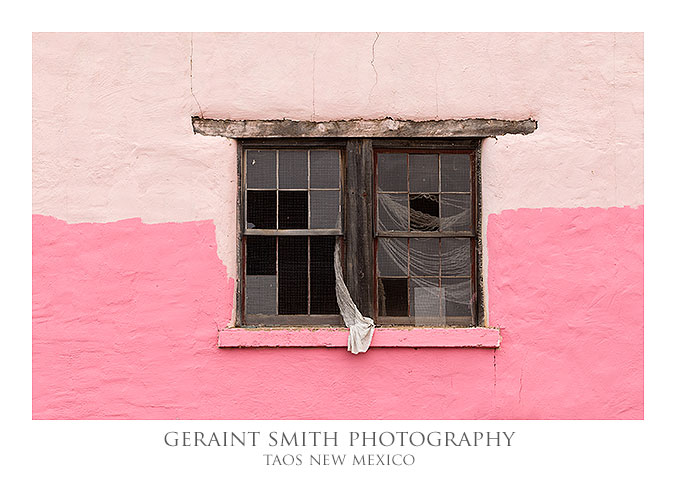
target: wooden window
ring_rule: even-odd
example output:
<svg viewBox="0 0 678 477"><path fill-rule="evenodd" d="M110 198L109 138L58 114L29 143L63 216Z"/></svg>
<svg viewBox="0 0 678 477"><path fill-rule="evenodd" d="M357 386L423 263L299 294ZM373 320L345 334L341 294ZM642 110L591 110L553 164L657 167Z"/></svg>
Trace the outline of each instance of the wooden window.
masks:
<svg viewBox="0 0 678 477"><path fill-rule="evenodd" d="M362 313L373 318L378 325L436 326L482 326L480 271L479 203L478 199L479 143L478 139L432 140L381 139L377 138L315 139L245 139L239 142L240 167L241 265L239 324L243 326L319 326L344 324L336 306L333 254L336 241L341 245L345 281L352 298Z"/></svg>
<svg viewBox="0 0 678 477"><path fill-rule="evenodd" d="M375 150L376 198L376 235L377 323L384 325L445 326L473 326L476 320L477 286L476 250L477 246L475 193L476 189L474 150L420 150L406 149L394 150Z"/></svg>

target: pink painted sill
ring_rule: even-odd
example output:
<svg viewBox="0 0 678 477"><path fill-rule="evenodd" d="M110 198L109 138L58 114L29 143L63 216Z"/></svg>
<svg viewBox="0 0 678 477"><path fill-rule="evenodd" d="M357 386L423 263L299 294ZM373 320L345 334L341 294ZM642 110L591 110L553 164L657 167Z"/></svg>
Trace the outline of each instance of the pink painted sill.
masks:
<svg viewBox="0 0 678 477"><path fill-rule="evenodd" d="M371 347L458 347L481 348L498 348L501 340L499 328L425 328L401 327L399 328L377 328L374 333ZM346 347L348 339L348 328L343 328L227 328L219 331L219 347Z"/></svg>

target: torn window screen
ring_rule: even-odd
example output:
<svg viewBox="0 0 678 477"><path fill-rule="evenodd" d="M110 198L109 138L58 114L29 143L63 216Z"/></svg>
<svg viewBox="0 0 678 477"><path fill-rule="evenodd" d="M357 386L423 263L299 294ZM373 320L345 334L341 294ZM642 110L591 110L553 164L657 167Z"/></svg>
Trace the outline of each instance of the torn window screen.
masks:
<svg viewBox="0 0 678 477"><path fill-rule="evenodd" d="M377 152L377 205L377 267L377 308L380 324L427 326L468 326L473 324L473 264L475 236L472 221L472 192L471 155L467 153L410 153L390 152Z"/></svg>

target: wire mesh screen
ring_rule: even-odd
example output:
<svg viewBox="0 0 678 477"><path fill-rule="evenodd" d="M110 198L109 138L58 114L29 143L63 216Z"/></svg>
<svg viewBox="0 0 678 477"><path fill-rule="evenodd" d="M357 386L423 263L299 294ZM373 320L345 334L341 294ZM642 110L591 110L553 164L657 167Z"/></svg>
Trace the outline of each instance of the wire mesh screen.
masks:
<svg viewBox="0 0 678 477"><path fill-rule="evenodd" d="M441 154L441 190L444 192L470 192L471 186L470 154Z"/></svg>
<svg viewBox="0 0 678 477"><path fill-rule="evenodd" d="M246 307L249 313L256 314L275 314L276 310L276 237L251 236L246 242L246 274L245 281L248 292L246 296Z"/></svg>
<svg viewBox="0 0 678 477"><path fill-rule="evenodd" d="M378 190L388 192L408 192L407 175L407 154L397 153L380 153L378 156Z"/></svg>
<svg viewBox="0 0 678 477"><path fill-rule="evenodd" d="M322 236L318 237L310 237L310 310L311 314L339 314L339 309L337 303L335 287L335 279L333 263L333 258L335 243L335 238L330 236Z"/></svg>
<svg viewBox="0 0 678 477"><path fill-rule="evenodd" d="M438 154L410 154L409 159L409 188L410 192L439 192L439 187Z"/></svg>
<svg viewBox="0 0 678 477"><path fill-rule="evenodd" d="M308 189L308 151L304 150L281 150L278 152L279 156L278 175L279 173L278 186L281 189Z"/></svg>
<svg viewBox="0 0 678 477"><path fill-rule="evenodd" d="M246 152L246 183L248 188L253 188L276 189L276 151L270 150L259 151L255 150L250 150Z"/></svg>
<svg viewBox="0 0 678 477"><path fill-rule="evenodd" d="M475 254L472 218L472 202L473 180L471 155L467 153L421 153L377 152L377 175L377 243L376 258L378 315L382 324L408 324L418 326L468 326L473 324L474 290L473 262Z"/></svg>
<svg viewBox="0 0 678 477"><path fill-rule="evenodd" d="M339 188L340 180L340 158L339 151L335 150L310 150L310 188Z"/></svg>
<svg viewBox="0 0 678 477"><path fill-rule="evenodd" d="M310 212L311 218L311 229L337 229L340 225L340 191L336 190L310 190L311 208Z"/></svg>
<svg viewBox="0 0 678 477"><path fill-rule="evenodd" d="M442 199L441 208L441 230L446 231L471 231L471 194L441 194Z"/></svg>
<svg viewBox="0 0 678 477"><path fill-rule="evenodd" d="M339 150L295 149L246 150L244 162L246 227L247 233L243 240L245 271L245 316L255 317L245 323L295 324L300 315L337 315L339 311L336 297L334 267L334 246L341 227L341 156ZM311 235L316 229L331 230L331 235Z"/></svg>

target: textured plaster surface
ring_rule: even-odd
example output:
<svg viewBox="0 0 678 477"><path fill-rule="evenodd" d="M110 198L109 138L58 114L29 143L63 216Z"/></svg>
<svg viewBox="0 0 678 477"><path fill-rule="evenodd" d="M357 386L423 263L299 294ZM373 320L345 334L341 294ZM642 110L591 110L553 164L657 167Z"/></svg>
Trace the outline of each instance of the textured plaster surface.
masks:
<svg viewBox="0 0 678 477"><path fill-rule="evenodd" d="M33 414L43 418L643 418L642 306L643 142L643 36L639 34L254 34L34 34L33 39ZM325 120L389 117L412 120L463 118L536 119L539 129L530 135L485 139L482 148L485 295L490 325L501 327L501 349L374 349L358 357L339 349L218 349L216 332L232 319L236 260L236 142L192 134L191 115L215 118ZM346 393L350 383L362 392Z"/></svg>
<svg viewBox="0 0 678 477"><path fill-rule="evenodd" d="M350 419L507 419L639 419L643 417L643 208L519 209L488 217L490 313L503 333L500 349L375 348L358 357L338 348L241 349L216 347L217 329L229 313L232 282L216 253L215 228L209 221L145 225L138 219L99 224L70 224L52 217L33 216L33 417L39 419L156 419Z"/></svg>

